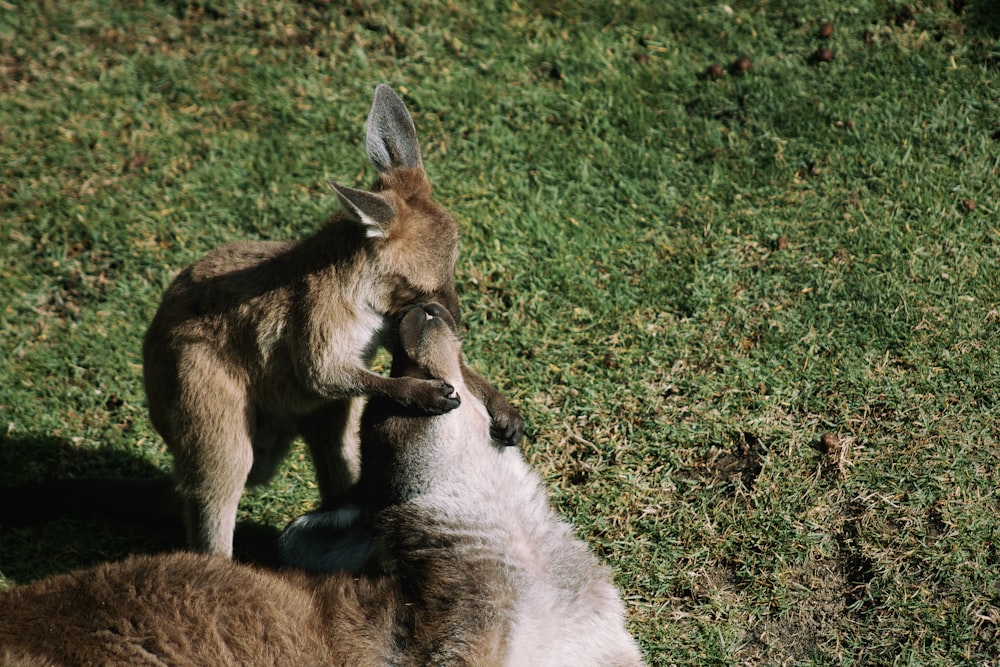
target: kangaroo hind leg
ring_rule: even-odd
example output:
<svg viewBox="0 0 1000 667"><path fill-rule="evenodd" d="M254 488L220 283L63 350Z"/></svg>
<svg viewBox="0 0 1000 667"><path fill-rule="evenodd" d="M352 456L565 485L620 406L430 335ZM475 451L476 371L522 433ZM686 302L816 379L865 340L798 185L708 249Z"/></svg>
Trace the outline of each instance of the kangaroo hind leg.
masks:
<svg viewBox="0 0 1000 667"><path fill-rule="evenodd" d="M171 428L172 442L168 443L174 455L174 472L178 492L182 500L189 547L198 551L231 556L238 504L253 464L254 456L246 396L235 384L222 377L207 375L194 387L189 383L182 392L174 422L181 428Z"/></svg>

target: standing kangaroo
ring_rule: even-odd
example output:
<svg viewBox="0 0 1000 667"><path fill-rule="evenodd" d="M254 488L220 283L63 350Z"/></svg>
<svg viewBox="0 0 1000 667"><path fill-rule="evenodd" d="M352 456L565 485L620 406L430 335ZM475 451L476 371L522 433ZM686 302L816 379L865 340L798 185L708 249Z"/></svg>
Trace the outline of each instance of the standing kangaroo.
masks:
<svg viewBox="0 0 1000 667"><path fill-rule="evenodd" d="M363 487L379 569L363 577L344 572L265 571L204 554L183 553L139 557L53 577L0 593L0 664L20 667L61 664L140 665L424 665L636 667L642 664L638 646L625 628L622 603L608 572L548 506L540 481L515 448L502 446L492 436L488 411L468 385L450 315L444 307L429 305L408 309L399 320L399 347L393 352L393 378L443 378L469 397L452 411L429 417L387 396L372 396L362 417ZM346 508L300 516L284 533L285 556L318 563L326 560L326 551L344 549Z"/></svg>
<svg viewBox="0 0 1000 667"><path fill-rule="evenodd" d="M428 415L455 409L460 400L453 387L438 379L387 378L366 369L376 349L382 343L387 320L414 301L438 300L458 319L458 303L453 277L458 245L458 226L449 214L433 202L412 119L399 97L386 85L377 86L367 123L366 154L380 172L370 192L332 184L343 210L315 234L298 242L238 242L221 246L181 272L167 290L147 332L143 344L144 379L151 420L172 454L175 484L182 503L190 548L231 556L237 506L245 486L270 481L294 438L300 434L310 448L322 502L327 505L349 486L356 474L356 406L364 396L384 396ZM481 377L463 365L463 376L470 391L482 400L492 416L494 432L509 445L519 442L524 424L516 410Z"/></svg>

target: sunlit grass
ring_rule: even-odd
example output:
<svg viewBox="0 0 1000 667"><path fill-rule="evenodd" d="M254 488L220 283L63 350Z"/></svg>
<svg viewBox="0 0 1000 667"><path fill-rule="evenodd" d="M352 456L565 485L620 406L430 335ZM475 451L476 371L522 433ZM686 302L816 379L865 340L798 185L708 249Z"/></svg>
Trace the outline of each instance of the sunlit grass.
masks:
<svg viewBox="0 0 1000 667"><path fill-rule="evenodd" d="M464 237L458 271L468 358L509 395L528 420L525 454L544 477L554 503L616 573L649 664L985 664L1000 652L996 487L1000 486L997 442L1000 97L997 12L986 2L740 3L670 7L667 3L482 3L478 9L439 0L405 3L112 3L22 4L0 11L0 180L0 484L61 475L142 474L170 461L145 415L139 343L162 291L176 271L218 243L241 238L294 238L314 230L336 206L325 181L364 186L373 173L363 162L363 124L374 85L384 80L400 91L413 113L437 196L461 221ZM7 584L126 553L138 539L69 521L0 534L0 569ZM240 513L243 523L277 528L316 501L308 457L297 447L273 485L247 494ZM727 71L745 53L752 65L743 76ZM829 63L812 56L821 46L833 51Z"/></svg>

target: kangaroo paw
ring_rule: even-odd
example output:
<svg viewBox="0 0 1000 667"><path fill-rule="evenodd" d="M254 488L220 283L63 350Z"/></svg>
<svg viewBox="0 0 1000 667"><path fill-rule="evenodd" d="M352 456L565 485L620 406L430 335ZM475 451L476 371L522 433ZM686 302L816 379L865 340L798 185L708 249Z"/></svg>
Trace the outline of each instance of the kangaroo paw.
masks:
<svg viewBox="0 0 1000 667"><path fill-rule="evenodd" d="M505 446L517 446L524 437L524 421L518 411L510 405L505 403L501 406L495 406L495 411L491 413L491 419L490 432L492 437L501 444Z"/></svg>
<svg viewBox="0 0 1000 667"><path fill-rule="evenodd" d="M414 390L410 397L409 406L428 415L436 415L446 413L460 406L460 399L454 387L441 380L434 379L430 380L413 380Z"/></svg>

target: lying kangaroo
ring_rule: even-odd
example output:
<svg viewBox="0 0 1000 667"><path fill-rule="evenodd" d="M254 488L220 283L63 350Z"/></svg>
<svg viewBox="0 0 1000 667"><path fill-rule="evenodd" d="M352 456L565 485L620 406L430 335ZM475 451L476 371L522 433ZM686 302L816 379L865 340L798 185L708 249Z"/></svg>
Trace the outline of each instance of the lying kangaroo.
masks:
<svg viewBox="0 0 1000 667"><path fill-rule="evenodd" d="M293 521L281 536L282 560L308 570L390 573L421 599L420 618L432 619L442 634L434 639L434 652L422 654L420 664L447 664L466 661L475 664L534 665L641 665L639 650L623 624L623 606L607 570L548 505L541 482L516 449L503 446L490 436L490 418L482 403L469 401L452 413L433 418L422 417L388 398L372 397L361 419L362 477L341 507L309 513ZM401 320L391 374L395 377L441 377L463 391L460 347L449 312L435 303L407 309Z"/></svg>
<svg viewBox="0 0 1000 667"><path fill-rule="evenodd" d="M366 369L383 338L387 319L414 302L437 299L458 319L458 302L453 280L459 229L453 218L430 199L431 187L423 167L414 124L403 103L388 86L378 85L368 119L366 141L368 157L380 172L371 191L361 191L331 183L344 209L313 236L298 242L237 242L220 247L180 273L167 290L146 334L143 347L144 377L151 420L174 457L174 476L183 504L190 548L230 556L237 508L244 486L270 481L295 436L301 435L311 451L322 501L328 505L353 482L357 473L355 432L358 397L382 396L429 415L454 409L460 402L452 386L433 378L387 378ZM463 378L470 391L483 401L491 415L495 432L509 445L519 442L524 424L515 409L482 378L463 365Z"/></svg>
<svg viewBox="0 0 1000 667"><path fill-rule="evenodd" d="M39 581L0 593L0 661L5 665L91 664L114 665L168 664L397 665L641 665L640 652L623 624L623 606L607 571L548 506L539 481L515 448L501 446L491 435L488 411L464 380L459 347L448 310L435 306L410 308L401 318L392 374L395 378L441 377L466 397L453 411L431 417L386 396L371 397L363 417L363 502L368 503L381 573L361 577L343 572L308 574L300 570L272 572L237 564L218 556L189 553L137 557ZM340 548L345 509L308 514L287 528L285 548L306 548L305 560L323 560L323 548Z"/></svg>

